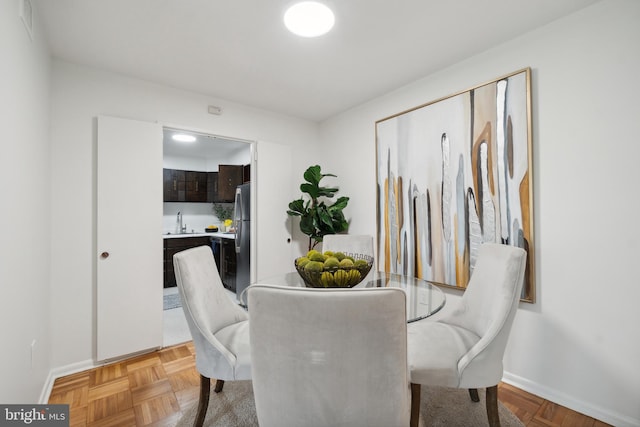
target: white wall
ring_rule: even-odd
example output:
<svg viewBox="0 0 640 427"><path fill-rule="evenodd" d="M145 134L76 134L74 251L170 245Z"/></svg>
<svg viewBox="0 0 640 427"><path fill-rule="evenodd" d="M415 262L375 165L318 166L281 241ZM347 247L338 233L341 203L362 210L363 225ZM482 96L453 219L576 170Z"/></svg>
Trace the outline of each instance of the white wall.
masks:
<svg viewBox="0 0 640 427"><path fill-rule="evenodd" d="M36 17L33 41L29 36L18 14L18 0L0 1L0 113L1 145L0 166L1 197L0 220L2 235L0 242L0 287L2 291L0 314L0 333L2 349L0 353L0 403L39 402L42 388L50 369L49 299L50 295L49 278L50 256L49 240L50 232L49 157L50 151L48 140L49 120L50 60ZM35 340L32 363L31 344Z"/></svg>
<svg viewBox="0 0 640 427"><path fill-rule="evenodd" d="M272 113L197 94L177 90L110 73L54 60L52 74L52 220L53 226L52 283L52 339L55 343L52 356L52 365L62 372L89 366L94 358L95 300L95 139L94 118L98 115L108 115L144 121L157 121L164 125L246 140L272 142L291 146L295 158L307 163L306 145L316 144L318 139L318 124ZM225 113L221 116L207 114L207 106L211 104L223 107ZM294 183L286 190L294 194ZM278 164L274 168L293 166Z"/></svg>
<svg viewBox="0 0 640 427"><path fill-rule="evenodd" d="M640 66L640 2L633 0L607 0L403 88L322 123L322 144L332 146L343 155L327 157L325 161L340 178L341 193L352 197L346 214L353 219L351 233L376 233L375 121L435 99L446 96L528 66L533 70L534 198L537 304L520 304L505 359L505 379L528 391L618 426L640 425L640 341L638 337L640 289L635 269L640 253L640 230L634 219L640 207L638 195L640 147L640 86L637 79ZM452 307L460 294L450 292L448 306Z"/></svg>

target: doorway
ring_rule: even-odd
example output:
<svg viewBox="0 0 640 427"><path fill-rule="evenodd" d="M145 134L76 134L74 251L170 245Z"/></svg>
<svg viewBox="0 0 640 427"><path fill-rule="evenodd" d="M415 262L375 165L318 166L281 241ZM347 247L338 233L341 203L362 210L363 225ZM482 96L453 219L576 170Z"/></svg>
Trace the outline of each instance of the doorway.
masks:
<svg viewBox="0 0 640 427"><path fill-rule="evenodd" d="M237 301L234 281L236 277L233 246L221 257L220 252L222 246L227 247L234 238L233 219L236 187L247 183L251 186L253 142L169 127L163 127L163 236L164 256L163 289L163 347L191 340L176 286L172 263L172 257L175 252L195 246L207 245L211 246L221 278L231 299Z"/></svg>

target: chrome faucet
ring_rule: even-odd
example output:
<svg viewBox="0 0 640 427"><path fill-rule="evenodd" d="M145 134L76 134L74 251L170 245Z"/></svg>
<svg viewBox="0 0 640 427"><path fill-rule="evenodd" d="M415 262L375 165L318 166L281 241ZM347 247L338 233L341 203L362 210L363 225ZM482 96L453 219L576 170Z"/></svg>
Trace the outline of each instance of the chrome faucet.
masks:
<svg viewBox="0 0 640 427"><path fill-rule="evenodd" d="M176 224L176 231L175 229L176 234L179 234L183 232L184 231L182 221L182 215L180 211L177 213Z"/></svg>

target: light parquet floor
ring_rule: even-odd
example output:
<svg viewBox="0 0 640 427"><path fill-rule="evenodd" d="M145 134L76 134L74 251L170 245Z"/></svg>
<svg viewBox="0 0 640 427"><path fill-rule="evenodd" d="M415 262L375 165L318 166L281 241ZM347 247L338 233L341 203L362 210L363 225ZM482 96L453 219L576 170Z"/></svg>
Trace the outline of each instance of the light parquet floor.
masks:
<svg viewBox="0 0 640 427"><path fill-rule="evenodd" d="M70 425L92 427L125 426L174 426L185 411L197 402L199 393L199 375L195 367L195 352L192 341L122 361L57 379L50 396L49 403L62 403L70 405ZM604 427L609 425L501 382L499 386L499 399L506 406L528 427Z"/></svg>

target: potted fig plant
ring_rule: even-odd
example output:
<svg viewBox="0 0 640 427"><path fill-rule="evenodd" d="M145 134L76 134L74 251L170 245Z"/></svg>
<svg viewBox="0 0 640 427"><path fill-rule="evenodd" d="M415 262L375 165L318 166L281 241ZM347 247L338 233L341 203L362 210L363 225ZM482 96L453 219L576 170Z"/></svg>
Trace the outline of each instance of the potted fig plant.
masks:
<svg viewBox="0 0 640 427"><path fill-rule="evenodd" d="M232 204L213 203L212 208L214 213L221 222L222 231L227 231L227 229L232 223L232 219L234 212L234 208Z"/></svg>
<svg viewBox="0 0 640 427"><path fill-rule="evenodd" d="M348 224L344 217L343 210L348 204L349 198L344 196L338 197L333 204L328 204L330 200L334 198L339 189L335 187L324 187L320 185L321 180L326 176L337 177L332 174L323 174L319 165L309 167L303 174L305 182L300 185L300 190L307 195L306 200L304 196L289 203L287 212L288 216L300 216L300 230L309 237L309 250L313 249L318 243L322 242L324 236L328 234L336 234L347 230Z"/></svg>

